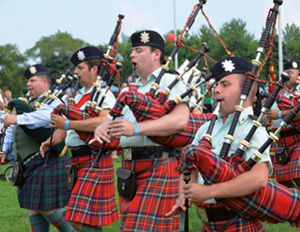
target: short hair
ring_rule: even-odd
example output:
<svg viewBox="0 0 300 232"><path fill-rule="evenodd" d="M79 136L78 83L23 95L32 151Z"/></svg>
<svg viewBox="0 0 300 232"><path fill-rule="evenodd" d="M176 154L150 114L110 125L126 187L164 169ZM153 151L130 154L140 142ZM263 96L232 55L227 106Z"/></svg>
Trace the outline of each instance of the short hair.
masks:
<svg viewBox="0 0 300 232"><path fill-rule="evenodd" d="M257 81L253 81L251 88L252 90L249 94L248 98L250 99L252 104L254 103L254 98L255 98L258 87L258 85ZM239 83L241 88L242 90L244 86L247 78L245 74L240 74L241 76Z"/></svg>
<svg viewBox="0 0 300 232"><path fill-rule="evenodd" d="M13 93L9 90L7 90L6 89L5 94L8 93Z"/></svg>
<svg viewBox="0 0 300 232"><path fill-rule="evenodd" d="M49 88L50 89L52 85L52 79L49 75L43 74L39 75L37 75L38 79L39 77L41 81L42 80L47 79L47 83Z"/></svg>
<svg viewBox="0 0 300 232"><path fill-rule="evenodd" d="M160 62L162 65L164 62L164 53L158 48L154 46L151 46L151 52L153 52L157 50L157 49L161 51Z"/></svg>
<svg viewBox="0 0 300 232"><path fill-rule="evenodd" d="M95 65L97 66L98 70L98 72L100 68L102 63L101 59L92 59L84 61L88 66L89 70L91 70L91 68Z"/></svg>

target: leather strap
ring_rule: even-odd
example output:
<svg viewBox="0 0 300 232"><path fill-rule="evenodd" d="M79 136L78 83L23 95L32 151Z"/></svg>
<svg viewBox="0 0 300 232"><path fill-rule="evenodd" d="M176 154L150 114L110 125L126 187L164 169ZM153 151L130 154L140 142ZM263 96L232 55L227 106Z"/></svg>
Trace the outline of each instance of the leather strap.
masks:
<svg viewBox="0 0 300 232"><path fill-rule="evenodd" d="M300 133L297 129L293 128L294 129L282 130L280 133L280 138L283 138L288 136L299 135Z"/></svg>
<svg viewBox="0 0 300 232"><path fill-rule="evenodd" d="M83 164L77 168L76 167L76 171L78 171L88 164L96 160L97 159L93 159L91 160L90 160L87 162Z"/></svg>
<svg viewBox="0 0 300 232"><path fill-rule="evenodd" d="M88 164L95 161L96 159L97 158L90 160L87 162L83 164L77 168L76 167L76 171L78 171ZM111 154L107 154L102 157L100 158L102 159L107 157Z"/></svg>
<svg viewBox="0 0 300 232"><path fill-rule="evenodd" d="M79 109L80 109L80 108L90 97L91 93L84 95L79 101L76 105L75 103L75 107Z"/></svg>
<svg viewBox="0 0 300 232"><path fill-rule="evenodd" d="M172 157L172 158L165 160L161 162L156 163L156 164L149 167L145 169L140 171L140 172L135 173L136 176L143 174L149 171L162 165L166 164L170 162L172 162L176 160L176 157Z"/></svg>
<svg viewBox="0 0 300 232"><path fill-rule="evenodd" d="M240 218L240 217L241 216L237 215L236 216L228 221L218 232L223 232L234 222Z"/></svg>

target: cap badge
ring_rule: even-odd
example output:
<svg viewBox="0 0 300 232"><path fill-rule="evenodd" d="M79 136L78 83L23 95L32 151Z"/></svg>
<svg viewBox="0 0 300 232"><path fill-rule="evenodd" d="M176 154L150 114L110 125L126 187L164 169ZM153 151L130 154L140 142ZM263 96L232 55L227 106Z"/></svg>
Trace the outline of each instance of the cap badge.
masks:
<svg viewBox="0 0 300 232"><path fill-rule="evenodd" d="M222 65L223 69L224 67L224 71L229 72L231 72L235 69L234 64L233 62L232 64L232 60L226 60L222 62L223 67Z"/></svg>
<svg viewBox="0 0 300 232"><path fill-rule="evenodd" d="M150 38L149 33L144 32L140 34L141 42L142 42L146 44L148 42L150 42Z"/></svg>
<svg viewBox="0 0 300 232"><path fill-rule="evenodd" d="M297 62L293 61L295 62L292 62L293 69L294 68L298 68L298 66Z"/></svg>
<svg viewBox="0 0 300 232"><path fill-rule="evenodd" d="M80 60L84 60L85 59L85 55L83 51L79 51L77 54L78 59Z"/></svg>
<svg viewBox="0 0 300 232"><path fill-rule="evenodd" d="M35 67L33 66L31 66L29 70L30 70L31 74L35 74L37 71Z"/></svg>

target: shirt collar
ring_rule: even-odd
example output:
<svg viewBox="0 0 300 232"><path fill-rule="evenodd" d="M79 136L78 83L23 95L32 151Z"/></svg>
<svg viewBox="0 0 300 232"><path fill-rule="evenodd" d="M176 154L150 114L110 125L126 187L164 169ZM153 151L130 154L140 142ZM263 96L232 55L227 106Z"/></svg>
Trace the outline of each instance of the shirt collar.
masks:
<svg viewBox="0 0 300 232"><path fill-rule="evenodd" d="M85 88L86 87L83 87L77 91L82 95L88 94L92 92L94 86L91 87L91 88L86 91Z"/></svg>
<svg viewBox="0 0 300 232"><path fill-rule="evenodd" d="M151 81L151 83L154 79L154 81L156 80L158 76L161 71L162 68L160 67L157 69L148 76L147 79L146 83L144 85ZM138 86L142 86L142 84L143 86L142 81L140 76L138 79L137 77L136 83Z"/></svg>
<svg viewBox="0 0 300 232"><path fill-rule="evenodd" d="M248 115L253 115L253 111L252 106L248 106L250 107L244 108L244 109L241 113L239 119L239 121L241 124L245 122L248 117ZM235 113L231 113L233 114L228 115L228 117L225 123L229 121L232 122L232 121L234 117ZM220 114L219 113L218 119L222 121L223 121L223 116Z"/></svg>

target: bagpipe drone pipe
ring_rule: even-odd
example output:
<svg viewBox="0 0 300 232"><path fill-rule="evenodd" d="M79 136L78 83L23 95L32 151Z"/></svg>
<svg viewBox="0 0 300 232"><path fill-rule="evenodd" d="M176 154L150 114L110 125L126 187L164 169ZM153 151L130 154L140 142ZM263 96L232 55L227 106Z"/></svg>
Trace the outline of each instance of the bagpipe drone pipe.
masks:
<svg viewBox="0 0 300 232"><path fill-rule="evenodd" d="M104 90L99 87L97 87L97 89L101 89L102 92L103 90L102 97L99 103L94 108L92 104L88 108L88 112L87 112L76 107L77 106L73 103L67 105L63 104L60 104L54 108L52 114L57 114L64 115L70 120L84 120L96 117L101 113L101 106L104 101L104 100L114 81L115 76L118 71L118 68L121 67L121 64L117 62L114 66L113 62L112 64L108 64L109 66L114 67L112 75L108 74L109 76L107 83ZM94 137L93 133L88 132L76 131L76 132L79 136L79 138L87 143ZM119 139L115 138L113 139L112 139L111 143L107 144L105 148L108 150L114 150L119 148ZM98 149L102 146L98 143L94 143L89 145L92 147ZM97 98L93 99L97 102Z"/></svg>
<svg viewBox="0 0 300 232"><path fill-rule="evenodd" d="M120 62L115 62L115 57L117 48L118 38L121 29L122 21L125 15L119 14L118 17L119 19L110 40L106 54L104 54L105 59L102 59L97 78L96 82L93 85L93 89L86 102L86 106L84 110L77 108L75 102L73 98L69 99L68 105L60 104L53 110L52 114L58 114L66 116L70 120L83 120L88 119L99 116L102 110L101 106L105 99L113 83L116 75L119 79L119 70L118 70L121 66ZM93 138L93 133L88 132L76 131L81 139L87 143ZM118 148L119 140L115 139L107 149L113 149L113 150ZM99 150L100 146L98 143L94 146L90 146ZM103 85L106 80L106 86Z"/></svg>
<svg viewBox="0 0 300 232"><path fill-rule="evenodd" d="M51 104L52 101L58 99L59 95L63 93L66 89L70 87L74 80L78 79L76 75L73 76L69 75L68 74L73 70L74 66L75 65L71 65L61 76L59 79L56 79L55 84L46 92L43 95L38 101L36 101L34 105L36 109L37 109L44 105Z"/></svg>
<svg viewBox="0 0 300 232"><path fill-rule="evenodd" d="M263 65L259 60L267 44L267 42L271 43L273 42L269 40L271 28L274 34L279 5L280 6L283 2L283 0L274 0L274 7L269 11L271 12L267 20L266 27L260 39L256 53L256 58L251 61L252 65L251 72L246 73L246 80L242 92L239 105L235 107L236 111L234 115L234 118L231 125L227 135L225 136L225 140L222 147L221 151L219 155L222 157L226 157L232 142L234 141L233 135L241 113L243 110L243 105L248 97L250 90L254 80L258 80L258 76L260 75L260 72L265 64L265 62L269 55L272 50L272 45L265 56ZM256 76L255 73L258 67L260 67ZM274 39L273 35L270 39Z"/></svg>

